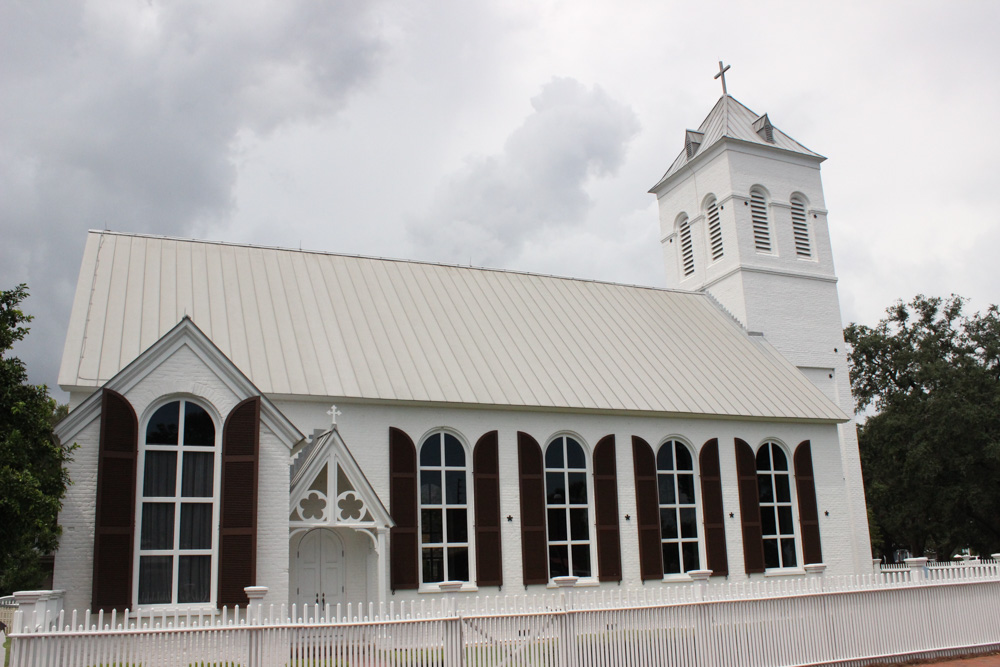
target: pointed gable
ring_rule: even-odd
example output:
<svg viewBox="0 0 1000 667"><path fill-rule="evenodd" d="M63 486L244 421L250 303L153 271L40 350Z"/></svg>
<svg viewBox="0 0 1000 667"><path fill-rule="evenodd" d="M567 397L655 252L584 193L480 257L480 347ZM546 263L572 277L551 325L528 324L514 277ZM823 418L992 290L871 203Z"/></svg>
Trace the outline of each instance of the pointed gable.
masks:
<svg viewBox="0 0 1000 667"><path fill-rule="evenodd" d="M650 190L651 194L657 192L664 183L691 161L706 153L710 147L722 140L729 139L747 143L767 146L825 161L823 156L807 148L791 137L772 125L767 114L759 115L731 96L723 94L697 130L687 130L685 137L685 147L678 156L661 179ZM692 137L696 139L694 147Z"/></svg>

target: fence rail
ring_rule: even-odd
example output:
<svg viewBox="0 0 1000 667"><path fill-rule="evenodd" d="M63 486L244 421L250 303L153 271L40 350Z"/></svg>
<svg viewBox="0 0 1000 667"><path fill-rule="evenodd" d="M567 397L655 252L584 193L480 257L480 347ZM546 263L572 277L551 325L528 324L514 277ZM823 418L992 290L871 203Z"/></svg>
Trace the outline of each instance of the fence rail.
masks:
<svg viewBox="0 0 1000 667"><path fill-rule="evenodd" d="M992 561L952 568L924 568L849 577L810 576L723 584L695 584L677 587L654 586L623 590L562 589L547 595L423 600L410 604L287 607L258 605L215 613L52 614L50 610L15 619L11 660L13 667L60 665L444 665L574 667L652 664L767 667L848 663L890 656L927 655L1000 646L1000 567Z"/></svg>

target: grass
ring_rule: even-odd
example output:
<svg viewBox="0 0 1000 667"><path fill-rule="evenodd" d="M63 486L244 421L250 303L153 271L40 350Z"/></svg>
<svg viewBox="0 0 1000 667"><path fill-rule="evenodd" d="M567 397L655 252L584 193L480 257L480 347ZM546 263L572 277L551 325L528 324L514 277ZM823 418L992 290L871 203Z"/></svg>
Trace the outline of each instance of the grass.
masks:
<svg viewBox="0 0 1000 667"><path fill-rule="evenodd" d="M9 664L9 657L11 640L9 637L5 637L5 640L3 645L5 656L4 663L4 667L7 667Z"/></svg>

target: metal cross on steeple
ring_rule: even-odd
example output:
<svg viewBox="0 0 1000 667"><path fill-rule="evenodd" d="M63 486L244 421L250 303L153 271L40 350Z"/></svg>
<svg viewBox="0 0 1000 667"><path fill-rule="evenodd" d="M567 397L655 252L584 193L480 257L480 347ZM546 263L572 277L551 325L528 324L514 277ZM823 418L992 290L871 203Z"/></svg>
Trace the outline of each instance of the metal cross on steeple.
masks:
<svg viewBox="0 0 1000 667"><path fill-rule="evenodd" d="M721 76L723 91L724 95L728 95L725 78L725 72L730 69L730 65L723 66L723 61L719 61L719 65L720 71L713 77L718 80Z"/></svg>
<svg viewBox="0 0 1000 667"><path fill-rule="evenodd" d="M336 428L337 424L337 417L343 413L337 409L336 405L332 405L330 410L326 412L331 418L331 426Z"/></svg>

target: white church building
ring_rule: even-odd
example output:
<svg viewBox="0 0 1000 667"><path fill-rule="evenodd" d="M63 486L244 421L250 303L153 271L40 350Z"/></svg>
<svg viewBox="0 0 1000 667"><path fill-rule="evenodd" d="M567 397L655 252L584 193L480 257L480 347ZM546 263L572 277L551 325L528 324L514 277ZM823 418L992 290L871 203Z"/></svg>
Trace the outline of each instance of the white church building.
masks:
<svg viewBox="0 0 1000 667"><path fill-rule="evenodd" d="M101 231L88 234L58 381L70 395L71 414L56 427L62 443L75 444L53 581L66 609L218 607L246 603L245 586L267 586L269 603L407 602L424 596L523 595L553 587L688 586L703 576L715 581L804 576L807 568L837 575L871 571L871 554L841 319L819 167L823 159L726 94L697 129L687 131L683 149L656 186L669 288L640 287L516 272Z"/></svg>

